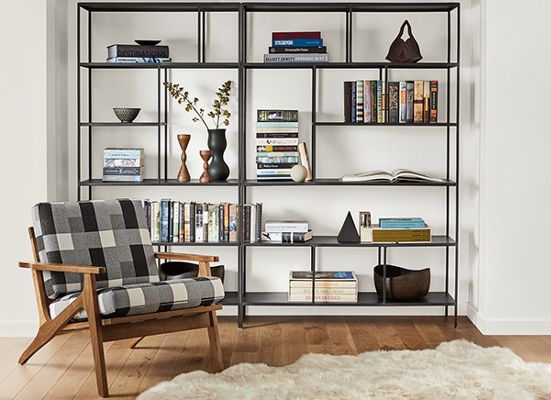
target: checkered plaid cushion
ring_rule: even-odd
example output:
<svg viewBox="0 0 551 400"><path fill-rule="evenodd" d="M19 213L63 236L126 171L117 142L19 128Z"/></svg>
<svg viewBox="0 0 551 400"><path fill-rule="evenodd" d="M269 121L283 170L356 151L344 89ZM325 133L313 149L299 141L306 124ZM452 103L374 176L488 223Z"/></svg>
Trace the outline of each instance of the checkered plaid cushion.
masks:
<svg viewBox="0 0 551 400"><path fill-rule="evenodd" d="M211 305L224 298L224 290L221 280L216 277L196 277L177 280L149 283L145 283L98 289L98 299L101 318L107 318L130 315L136 315L201 306ZM69 306L80 293L72 293L59 298L50 304L50 312L52 317L56 316ZM86 319L86 314L83 309L73 320L81 321Z"/></svg>
<svg viewBox="0 0 551 400"><path fill-rule="evenodd" d="M147 227L142 205L140 201L122 200L106 200L57 203L40 203L33 208L32 214L40 261L45 262L106 267L106 273L97 277L97 288L115 287L132 284L158 282L159 280L153 249ZM82 288L82 274L72 273L43 272L46 293L49 298L54 299L69 293L80 292Z"/></svg>

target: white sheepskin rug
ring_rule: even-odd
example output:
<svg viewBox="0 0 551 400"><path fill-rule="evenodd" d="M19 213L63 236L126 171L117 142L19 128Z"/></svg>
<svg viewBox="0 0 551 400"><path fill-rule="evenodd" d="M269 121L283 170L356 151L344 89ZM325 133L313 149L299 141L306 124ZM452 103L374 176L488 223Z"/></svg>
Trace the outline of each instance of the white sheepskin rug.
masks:
<svg viewBox="0 0 551 400"><path fill-rule="evenodd" d="M241 400L320 400L355 399L398 400L402 399L429 400L514 400L551 399L551 364L535 363L525 363L510 350L498 347L483 348L464 340L458 340L441 344L436 350L367 352L356 356L337 356L318 354L307 354L293 364L283 367L270 367L264 364L252 364L246 363L233 366L218 374L209 374L203 371L197 371L176 376L172 381L162 383L144 392L138 400L191 399L197 400L216 399Z"/></svg>

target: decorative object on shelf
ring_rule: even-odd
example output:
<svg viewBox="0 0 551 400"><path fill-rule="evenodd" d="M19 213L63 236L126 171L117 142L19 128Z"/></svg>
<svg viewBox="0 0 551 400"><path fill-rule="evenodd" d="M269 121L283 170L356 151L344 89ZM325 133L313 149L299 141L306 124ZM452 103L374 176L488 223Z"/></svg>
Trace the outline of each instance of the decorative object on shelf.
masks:
<svg viewBox="0 0 551 400"><path fill-rule="evenodd" d="M313 178L311 172L311 168L307 150L305 142L300 142L298 145L298 149L300 157L300 161L302 165L306 170L307 172L307 177L306 175L305 181L311 181Z"/></svg>
<svg viewBox="0 0 551 400"><path fill-rule="evenodd" d="M360 243L360 237L357 230L353 220L350 212L349 211L339 233L336 240L340 243Z"/></svg>
<svg viewBox="0 0 551 400"><path fill-rule="evenodd" d="M186 158L187 160L186 150L190 140L191 135L187 134L178 134L177 137L182 152L181 156L181 160L182 164L179 170L177 177L177 181L181 183L190 182L190 175L186 165Z"/></svg>
<svg viewBox="0 0 551 400"><path fill-rule="evenodd" d="M304 182L306 179L308 175L308 171L307 170L304 166L300 164L297 164L292 167L290 172L291 178L294 182Z"/></svg>
<svg viewBox="0 0 551 400"><path fill-rule="evenodd" d="M200 150L200 156L203 160L203 168L204 170L200 178L200 182L203 183L208 183L212 181L212 177L210 175L208 171L209 163L208 163L213 153L209 150Z"/></svg>
<svg viewBox="0 0 551 400"><path fill-rule="evenodd" d="M423 58L420 52L419 46L413 35L411 26L407 20L405 20L401 27L398 35L391 44L389 51L386 57L387 60L394 63L413 63L417 62ZM406 26L408 29L408 38L404 41L402 38Z"/></svg>
<svg viewBox="0 0 551 400"><path fill-rule="evenodd" d="M158 45L161 41L162 40L135 40L135 44L136 43L141 46L154 46Z"/></svg>
<svg viewBox="0 0 551 400"><path fill-rule="evenodd" d="M196 115L193 119L194 122L201 121L208 131L208 139L207 143L209 148L212 152L212 159L209 168L209 173L215 182L226 181L229 175L229 168L223 158L227 143L224 129L219 128L222 126L228 126L231 114L226 107L229 103L232 86L232 81L226 81L218 89L215 94L218 97L213 101L212 108L207 114L213 121L215 129L211 129L205 120L205 110L202 108L198 108L199 98L191 98L190 93L177 83L165 82L164 84L171 96L180 104L184 105L184 109L188 112L193 111Z"/></svg>
<svg viewBox="0 0 551 400"><path fill-rule="evenodd" d="M118 119L123 123L132 123L134 120L138 115L141 110L141 108L113 108L113 110Z"/></svg>
<svg viewBox="0 0 551 400"><path fill-rule="evenodd" d="M103 152L103 169L102 182L141 182L144 178L144 148L105 148Z"/></svg>
<svg viewBox="0 0 551 400"><path fill-rule="evenodd" d="M386 264L386 275L385 288L387 300L417 300L425 297L428 293L430 286L430 268L426 268L421 270L412 270L392 265ZM374 267L374 279L375 287L379 297L382 297L383 289L383 265L378 265Z"/></svg>
<svg viewBox="0 0 551 400"><path fill-rule="evenodd" d="M199 265L191 262L172 261L168 261L161 264L159 268L159 277L161 281L171 280L175 280L198 277L199 272ZM222 283L224 282L225 269L224 265L214 265L210 267L211 276L217 277L221 279Z"/></svg>
<svg viewBox="0 0 551 400"><path fill-rule="evenodd" d="M371 213L368 211L360 211L359 213L360 241L363 242L369 242L371 238L370 239L370 235L369 228L371 228Z"/></svg>

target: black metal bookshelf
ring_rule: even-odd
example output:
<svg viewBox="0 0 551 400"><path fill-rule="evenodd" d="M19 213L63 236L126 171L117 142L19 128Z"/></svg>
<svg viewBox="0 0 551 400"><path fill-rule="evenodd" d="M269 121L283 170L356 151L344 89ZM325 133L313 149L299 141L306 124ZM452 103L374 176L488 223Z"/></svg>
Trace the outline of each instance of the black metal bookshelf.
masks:
<svg viewBox="0 0 551 400"><path fill-rule="evenodd" d="M433 235L430 242L412 243L366 243L344 244L338 242L335 236L315 236L310 242L293 244L245 243L240 235L234 243L153 243L158 247L187 246L209 246L238 247L238 291L227 292L222 304L238 306L238 324L242 328L248 306L433 306L443 307L448 317L449 307L453 307L454 325L457 326L459 233L459 174L460 24L460 3L240 3L86 2L77 5L77 199L81 199L85 190L88 199L93 199L93 188L99 186L218 186L237 187L239 206L247 203L249 188L263 186L327 186L442 187L445 192L445 235ZM289 302L287 292L251 292L247 290L247 251L249 247L276 248L298 247L310 249L310 270L317 271L316 257L318 248L349 247L377 248L379 264L387 265L387 251L392 248L442 248L445 252L445 289L441 292L431 292L422 300L397 302L388 299L385 290L381 299L375 292L360 292L356 303ZM162 85L171 69L214 69L238 71L238 179L203 184L195 180L183 184L168 178L168 94ZM311 71L311 157L313 180L309 182L265 182L247 178L246 147L247 71L255 69L305 69ZM446 138L446 178L444 182L404 182L392 183L370 182L343 182L338 179L318 177L316 173L316 138L318 129L336 126L361 128L388 127L441 129ZM441 70L446 72L446 119L433 124L362 124L337 121L317 121L318 71L327 69L347 70L351 69L379 71L379 78L388 82L393 70ZM105 12L114 13L144 12L157 13L183 12L194 13L197 17L197 61L156 64L122 64L93 61L91 52L93 31L92 14ZM248 18L253 13L272 13L330 12L342 14L345 21L345 60L322 63L267 64L248 60L247 54ZM353 16L358 13L445 13L447 19L447 57L443 62L422 62L410 64L394 64L387 62L368 62L354 61L352 44L354 36ZM118 127L157 128L157 177L139 182L106 182L92 177L93 132L97 129ZM154 71L157 84L157 121L125 123L95 121L92 117L93 70L114 70L141 69ZM210 62L206 60L206 14L215 12L235 13L238 17L238 62ZM83 90L82 86L86 87L88 121L82 121L82 108ZM83 165L83 139L87 141L87 165ZM86 33L82 35L82 18L87 18ZM81 79L83 73L87 73L87 82L83 85ZM455 51L452 55L452 34L455 41ZM451 104L452 90L455 98L453 109ZM453 271L454 287L449 285ZM456 206L452 214L451 207L452 203ZM86 47L81 44L84 36ZM87 169L87 177L82 173ZM452 85L452 72L455 79Z"/></svg>

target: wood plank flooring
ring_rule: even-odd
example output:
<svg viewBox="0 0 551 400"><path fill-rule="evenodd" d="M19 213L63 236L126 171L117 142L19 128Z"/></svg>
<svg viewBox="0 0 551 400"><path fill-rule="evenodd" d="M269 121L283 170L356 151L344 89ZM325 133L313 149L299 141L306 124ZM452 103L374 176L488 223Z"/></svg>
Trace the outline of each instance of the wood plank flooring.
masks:
<svg viewBox="0 0 551 400"><path fill-rule="evenodd" d="M275 366L281 366L294 362L305 353L351 354L382 349L416 349L433 348L443 341L464 338L484 346L502 346L511 348L514 352L527 361L551 362L551 336L483 336L467 318L460 318L459 329L454 329L451 321L436 317L249 317L245 329L238 329L234 318L220 316L220 330L225 367L244 362L260 362ZM0 399L97 399L90 339L86 330L60 335L33 357L26 366L18 366L17 360L31 338L0 338ZM111 396L130 400L151 386L180 374L198 369L211 370L208 354L208 339L206 329L147 337L133 350L129 348L129 340L106 343L105 349L108 380Z"/></svg>

